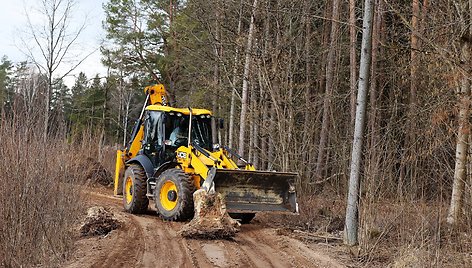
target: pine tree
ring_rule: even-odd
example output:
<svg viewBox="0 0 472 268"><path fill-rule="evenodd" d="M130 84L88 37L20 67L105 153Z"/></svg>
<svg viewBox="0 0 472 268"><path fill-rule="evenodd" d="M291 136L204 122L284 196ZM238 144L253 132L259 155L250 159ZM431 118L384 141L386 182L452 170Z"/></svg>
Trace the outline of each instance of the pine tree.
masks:
<svg viewBox="0 0 472 268"><path fill-rule="evenodd" d="M9 61L7 57L3 56L0 61L0 111L2 110L5 104L11 101L11 90L10 86L11 79L10 77L12 69L13 66L11 61Z"/></svg>

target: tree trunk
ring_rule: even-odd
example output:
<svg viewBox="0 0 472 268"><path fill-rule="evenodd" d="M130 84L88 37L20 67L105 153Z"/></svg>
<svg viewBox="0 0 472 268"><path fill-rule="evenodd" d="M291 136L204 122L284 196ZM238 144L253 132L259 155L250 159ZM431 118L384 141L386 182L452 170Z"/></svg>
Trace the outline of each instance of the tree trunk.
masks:
<svg viewBox="0 0 472 268"><path fill-rule="evenodd" d="M108 96L109 86L109 82L108 80L106 84L104 87L105 93L104 95L104 99L101 124L101 131L99 143L99 148L98 161L102 161L102 157L103 157L101 148L102 148L105 143L106 122L106 113L108 106ZM110 73L108 69L107 76L108 77L110 77Z"/></svg>
<svg viewBox="0 0 472 268"><path fill-rule="evenodd" d="M248 84L250 67L251 57L251 51L253 39L254 31L254 19L257 6L257 1L259 0L254 0L253 5L247 41L246 54L245 59L243 79L242 94L241 108L240 121L239 146L239 150L238 151L239 155L243 156L245 151L244 143L246 128L246 117L248 105Z"/></svg>
<svg viewBox="0 0 472 268"><path fill-rule="evenodd" d="M303 156L301 172L301 178L309 178L310 176L309 172L310 168L311 159L313 158L313 147L312 142L313 138L311 130L312 130L313 118L313 113L311 108L312 104L312 66L311 53L312 48L311 44L312 40L312 34L311 17L309 16L311 7L311 1L306 0L304 4L305 4L305 10L306 14L304 15L305 31L305 49L304 53L305 61L305 99L303 133L302 150L304 151Z"/></svg>
<svg viewBox="0 0 472 268"><path fill-rule="evenodd" d="M261 109L260 114L262 114L262 119L260 120L260 124L258 127L260 133L261 141L261 150L259 155L260 162L259 169L265 170L267 166L266 167L267 151L267 143L268 143L267 139L268 123L267 125L268 119L268 107L266 99L266 94L263 87L263 83L262 79L261 70L259 69L258 73L258 77L260 92L260 101Z"/></svg>
<svg viewBox="0 0 472 268"><path fill-rule="evenodd" d="M253 126L254 130L253 137L253 145L254 149L253 154L253 162L252 160L253 165L257 168L259 167L259 127L260 121L259 119L260 113L256 106L253 111L254 114L253 119ZM255 105L255 107L257 103L258 102L254 101Z"/></svg>
<svg viewBox="0 0 472 268"><path fill-rule="evenodd" d="M346 210L345 232L344 243L351 246L358 244L358 211L359 189L359 182L360 170L365 122L367 94L369 80L371 59L372 26L373 10L373 0L365 0L364 6L363 25L363 31L361 49L361 53L359 73L359 80L355 126L353 141L353 145L351 161L348 198Z"/></svg>
<svg viewBox="0 0 472 268"><path fill-rule="evenodd" d="M123 147L127 147L127 134L128 132L127 127L128 129L129 112L131 100L130 92L128 92L127 96L126 94L125 105L125 113L123 117Z"/></svg>
<svg viewBox="0 0 472 268"><path fill-rule="evenodd" d="M414 159L410 157L417 151L416 147L417 126L416 121L417 107L418 73L419 60L418 55L419 45L418 41L419 21L420 13L419 4L419 0L413 0L412 7L412 13L413 11L412 20L411 42L410 75L410 98L408 118L409 125L407 134L408 136L406 150L406 159ZM412 171L410 175L411 179L411 197L415 199L417 190L416 172L416 161L409 163L410 167L408 169Z"/></svg>
<svg viewBox="0 0 472 268"><path fill-rule="evenodd" d="M48 73L48 85L46 86L44 98L45 104L44 118L43 129L43 142L46 143L48 136L49 117L50 109L50 99L52 88L52 73Z"/></svg>
<svg viewBox="0 0 472 268"><path fill-rule="evenodd" d="M118 85L119 99L118 98L119 105L119 109L117 118L117 122L121 123L122 121L122 114L124 110L123 103L123 73L121 70L120 73ZM120 139L120 131L117 127L115 136L116 134L115 142L118 142Z"/></svg>
<svg viewBox="0 0 472 268"><path fill-rule="evenodd" d="M214 55L216 60L215 60L213 68L214 68L213 73L213 83L212 110L214 115L219 115L218 111L219 105L220 88L219 83L219 63L218 59L221 55L220 34L220 19L219 8L217 5L216 9L215 34ZM221 137L219 128L215 128L213 132L212 139L212 144L221 143Z"/></svg>
<svg viewBox="0 0 472 268"><path fill-rule="evenodd" d="M378 87L377 66L378 54L380 39L381 13L380 9L382 0L375 0L375 7L377 11L373 17L372 38L371 70L370 81L371 79L369 100L370 104L369 119L369 125L370 139L368 143L369 157L368 174L370 174L367 179L366 188L370 190L370 187L375 187L375 182L373 181L378 175L378 170L377 166L378 158L378 150L382 149L377 146L379 139L378 128L377 109Z"/></svg>
<svg viewBox="0 0 472 268"><path fill-rule="evenodd" d="M230 106L230 116L228 134L228 144L229 148L233 148L234 130L235 107L236 96L237 88L236 90L237 82L237 76L239 52L239 44L236 44L235 55L234 57L233 76L232 90ZM237 35L236 37L239 38L241 32L242 14L242 0L241 3L241 7L239 13L239 18L238 22Z"/></svg>
<svg viewBox="0 0 472 268"><path fill-rule="evenodd" d="M414 109L416 105L417 81L418 59L418 36L417 36L419 28L418 26L419 16L420 18L419 0L413 0L412 7L412 19L411 26L412 24L411 35L411 39L410 70L410 101L411 109L410 114L414 113Z"/></svg>
<svg viewBox="0 0 472 268"><path fill-rule="evenodd" d="M252 163L253 162L254 144L254 112L255 108L254 97L254 87L252 83L250 86L250 100L248 104L250 108L249 115L248 114L249 130L249 140L248 157L248 161Z"/></svg>
<svg viewBox="0 0 472 268"><path fill-rule="evenodd" d="M457 137L456 154L456 158L452 191L451 201L447 218L447 222L450 224L456 224L459 220L461 210L463 203L464 188L467 174L466 171L468 144L468 139L470 131L469 116L470 118L471 86L469 80L471 57L471 52L470 54L471 46L467 41L463 41L461 48L461 60L464 70L464 76L461 81L460 96L459 127Z"/></svg>
<svg viewBox="0 0 472 268"><path fill-rule="evenodd" d="M351 129L354 130L356 103L356 88L357 82L356 71L357 73L356 46L357 40L356 35L357 31L356 29L355 0L349 0L349 21L350 27L349 25L350 39L350 102L351 124Z"/></svg>
<svg viewBox="0 0 472 268"><path fill-rule="evenodd" d="M286 134L283 136L285 137L284 148L285 149L282 153L282 171L287 171L291 167L290 162L290 158L291 154L290 150L296 146L292 146L293 134L295 128L294 115L293 94L294 96L293 73L293 67L294 55L292 47L290 47L289 50L288 65L286 69L287 71L287 82L288 90L287 99L285 105L288 115L286 122ZM290 20L289 24L288 33L285 35L289 36L292 34L293 30L292 22Z"/></svg>
<svg viewBox="0 0 472 268"><path fill-rule="evenodd" d="M269 126L269 135L267 139L268 144L267 165L267 170L273 170L274 168L275 156L275 146L274 141L272 138L276 130L276 125L275 123L277 119L275 105L277 104L273 103L272 102L270 109Z"/></svg>
<svg viewBox="0 0 472 268"><path fill-rule="evenodd" d="M470 114L469 105L470 107L470 86L467 79L463 79L461 87L461 107L459 115L459 128L456 149L456 161L455 165L453 186L450 206L448 214L447 221L449 224L453 224L457 223L463 203L463 195L466 177L466 168L468 144L467 142L470 131L470 126L468 122L468 118Z"/></svg>
<svg viewBox="0 0 472 268"><path fill-rule="evenodd" d="M328 54L327 58L326 73L326 87L323 105L323 116L321 129L320 138L318 149L318 154L315 174L317 180L321 179L324 168L325 150L327 146L327 141L329 129L329 114L333 89L333 84L335 68L336 50L338 35L339 5L339 0L333 0L331 29L330 34L330 42Z"/></svg>

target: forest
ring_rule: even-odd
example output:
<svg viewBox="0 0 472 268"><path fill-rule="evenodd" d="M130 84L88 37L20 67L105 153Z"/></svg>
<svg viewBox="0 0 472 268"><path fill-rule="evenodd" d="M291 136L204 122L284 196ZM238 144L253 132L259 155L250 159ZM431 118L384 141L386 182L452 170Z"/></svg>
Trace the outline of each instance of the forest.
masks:
<svg viewBox="0 0 472 268"><path fill-rule="evenodd" d="M350 177L362 56L368 54L363 145L359 170L360 186L357 198L359 229L356 244L346 249L356 265L371 267L465 267L471 265L472 175L470 123L472 64L472 0L414 0L406 1L372 0L361 1L257 0L108 0L102 5L106 17L101 26L107 32L99 52L108 73L89 77L82 73L75 77L74 86L68 87L56 69L67 49L54 50L68 43L59 41L57 45L35 41L48 52L24 62L12 62L6 54L0 61L0 157L14 163L0 167L2 180L13 179L22 182L14 187L0 186L0 200L4 205L0 210L0 225L15 221L13 204L30 204L31 200L20 197L30 193L22 186L33 184L38 177L55 192L68 192L48 183L48 174L73 180L81 175L62 175L79 170L81 159L92 158L113 170L114 150L122 148L129 140L132 128L141 111L145 96L143 91L146 86L162 83L170 94L172 106L206 108L224 120L224 128L219 132L218 142L236 150L261 170L274 170L300 173L296 183L301 215L294 217L285 216L274 220L274 224L308 233L324 230L333 233L343 231ZM6 266L22 266L6 255L30 240L15 237L16 230L2 229L1 240L14 242L0 251ZM35 263L44 261L49 250L55 252L56 259L67 258L56 254L70 250L70 239L65 237L62 245L43 240L46 234L37 234L45 253L30 260ZM367 47L362 47L366 3L372 5L371 38ZM72 215L81 208L69 204L60 211L50 210L51 215ZM49 40L60 40L67 28L47 32ZM75 220L64 217L64 221L57 221L57 228L68 228ZM71 0L42 0L46 7ZM19 193L16 201L5 196L8 190ZM45 163L52 152L63 159ZM342 227L329 230L338 220ZM21 252L16 260L31 253ZM22 148L27 152L14 152L16 147ZM66 198L81 198L70 193ZM52 192L44 200L54 199Z"/></svg>

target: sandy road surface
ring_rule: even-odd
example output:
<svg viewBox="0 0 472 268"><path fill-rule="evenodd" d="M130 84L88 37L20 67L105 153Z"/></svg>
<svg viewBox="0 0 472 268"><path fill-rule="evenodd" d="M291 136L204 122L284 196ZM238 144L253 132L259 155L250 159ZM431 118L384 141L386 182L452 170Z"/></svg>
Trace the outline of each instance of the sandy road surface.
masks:
<svg viewBox="0 0 472 268"><path fill-rule="evenodd" d="M104 237L95 237L82 239L76 242L77 248L73 258L66 266L71 267L285 267L345 267L342 263L331 257L328 251L321 246L309 245L287 236L277 234L276 230L258 223L243 225L240 231L233 240L199 240L182 238L177 233L184 223L163 221L152 210L146 215L133 215L123 212L121 200L104 194L90 193L90 205L98 205L110 208L117 217L125 223L123 227L113 231Z"/></svg>

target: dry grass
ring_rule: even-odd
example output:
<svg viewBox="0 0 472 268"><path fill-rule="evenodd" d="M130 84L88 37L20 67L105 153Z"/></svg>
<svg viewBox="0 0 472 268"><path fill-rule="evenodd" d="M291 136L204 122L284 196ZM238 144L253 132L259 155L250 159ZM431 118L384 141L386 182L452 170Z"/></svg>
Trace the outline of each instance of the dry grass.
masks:
<svg viewBox="0 0 472 268"><path fill-rule="evenodd" d="M122 149L123 148L118 148L118 146L110 146L108 145L101 148L100 149L100 156L101 156L99 160L101 164L108 173L109 174L113 175L115 171L116 157L116 152L118 149ZM110 182L112 182L112 176L110 176Z"/></svg>
<svg viewBox="0 0 472 268"><path fill-rule="evenodd" d="M84 207L81 196L81 185L85 178L85 174L82 168L87 157L94 156L93 144L81 142L70 144L64 138L52 137L45 143L40 135L42 127L38 124L32 123L28 124L21 116L0 117L0 139L1 143L0 158L3 162L0 168L0 267L29 267L39 265L50 267L59 265L63 260L67 259L73 247L73 242L77 234L76 225L84 213Z"/></svg>
<svg viewBox="0 0 472 268"><path fill-rule="evenodd" d="M328 195L326 192L319 195L307 195L299 196L298 200L300 212L299 215L287 214L264 213L260 213L256 216L256 220L259 220L272 226L278 228L287 228L293 230L298 230L313 233L323 233L327 232L339 235L343 229L344 225L345 205L345 201L344 197L334 194L331 191Z"/></svg>
<svg viewBox="0 0 472 268"><path fill-rule="evenodd" d="M368 202L361 198L360 211L360 246L355 250L346 248L346 252L350 252L354 266L365 267L472 267L472 229L466 217L463 224L452 229L445 221L447 210L447 200L435 200L431 201L421 200L406 202L384 198L379 200ZM321 239L314 239L308 234L331 234L328 236L342 238L343 234L345 211L345 197L334 193L328 190L316 196L303 196L299 198L300 215L278 215L262 213L255 218L274 227L284 230L283 234L291 234L298 238L309 242L334 244L341 245L339 240L325 241Z"/></svg>
<svg viewBox="0 0 472 268"><path fill-rule="evenodd" d="M362 222L360 232L361 250L360 260L368 267L383 267L388 264L394 267L472 267L472 260L470 254L472 246L471 228L465 224L452 228L445 222L447 210L446 202L437 200L433 201L399 202L383 200L369 204L361 215Z"/></svg>

